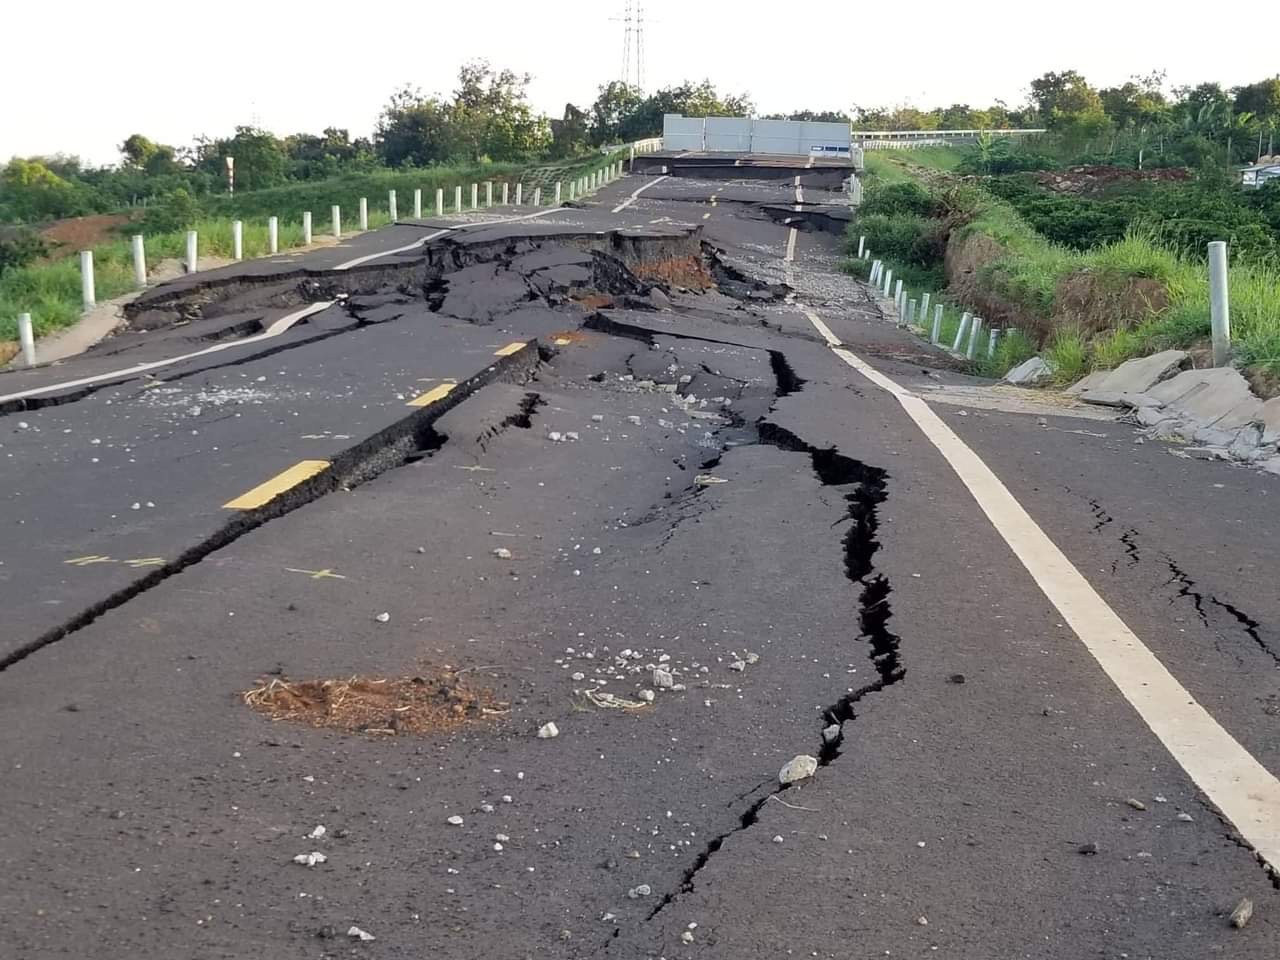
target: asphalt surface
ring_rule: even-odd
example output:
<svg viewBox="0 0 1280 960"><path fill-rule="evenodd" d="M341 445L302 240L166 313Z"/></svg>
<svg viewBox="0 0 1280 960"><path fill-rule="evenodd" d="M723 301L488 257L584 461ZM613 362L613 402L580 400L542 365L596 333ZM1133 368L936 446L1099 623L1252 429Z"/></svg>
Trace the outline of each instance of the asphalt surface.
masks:
<svg viewBox="0 0 1280 960"><path fill-rule="evenodd" d="M533 217L513 208L396 225L310 255L250 262L155 289L135 309L151 326L52 369L0 375L0 396L27 395L0 409L0 572L6 628L0 640L0 954L7 957L646 957L1269 958L1280 952L1280 891L1248 846L1100 668L899 401L838 359L801 309L813 310L845 345L908 389L987 387L885 319L876 295L841 271L842 241L804 211L838 206L838 193L774 177L713 179L627 176L579 204ZM1182 685L1272 774L1280 773L1280 604L1274 586L1277 478L1181 457L1122 423L960 405L932 404ZM240 694L267 679L429 676L459 672L501 707L446 731L390 735L271 720L245 706ZM225 506L305 461L328 466L255 506ZM819 758L815 776L781 788L777 771L798 753ZM330 305L265 338L281 319L319 302ZM1248 897L1253 919L1237 930L1227 916ZM309 868L292 860L314 850L328 859Z"/></svg>

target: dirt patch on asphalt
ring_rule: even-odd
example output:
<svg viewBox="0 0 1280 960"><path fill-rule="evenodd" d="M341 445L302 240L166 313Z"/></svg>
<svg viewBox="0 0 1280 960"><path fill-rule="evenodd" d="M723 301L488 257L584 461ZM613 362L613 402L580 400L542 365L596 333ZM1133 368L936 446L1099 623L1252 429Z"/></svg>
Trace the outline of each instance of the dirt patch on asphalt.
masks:
<svg viewBox="0 0 1280 960"><path fill-rule="evenodd" d="M275 721L290 721L351 732L382 736L419 735L449 731L470 723L492 719L507 713L507 704L499 702L489 690L468 685L457 673L445 672L430 675L395 678L361 677L293 681L275 677L242 694L245 705Z"/></svg>
<svg viewBox="0 0 1280 960"><path fill-rule="evenodd" d="M588 310L595 310L614 306L614 298L612 295L600 293L591 293L593 294L575 295L570 295L570 300Z"/></svg>
<svg viewBox="0 0 1280 960"><path fill-rule="evenodd" d="M694 256L653 260L638 265L633 272L642 279L661 281L672 286L683 287L697 291L704 291L715 287L715 282L701 258Z"/></svg>

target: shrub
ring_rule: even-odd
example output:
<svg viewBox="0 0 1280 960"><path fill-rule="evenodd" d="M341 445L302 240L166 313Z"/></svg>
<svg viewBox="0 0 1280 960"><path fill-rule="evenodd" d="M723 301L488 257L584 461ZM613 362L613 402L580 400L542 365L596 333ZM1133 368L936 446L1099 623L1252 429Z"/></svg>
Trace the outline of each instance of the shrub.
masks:
<svg viewBox="0 0 1280 960"><path fill-rule="evenodd" d="M912 180L879 185L868 191L868 195L861 206L860 212L865 215L890 215L908 214L926 218L935 212L935 201L927 189Z"/></svg>
<svg viewBox="0 0 1280 960"><path fill-rule="evenodd" d="M40 236L31 230L19 228L0 236L0 275L7 270L25 266L48 253L48 246Z"/></svg>
<svg viewBox="0 0 1280 960"><path fill-rule="evenodd" d="M179 187L148 207L142 221L142 232L146 234L167 233L185 229L191 226L200 216L201 211L198 202L184 189Z"/></svg>

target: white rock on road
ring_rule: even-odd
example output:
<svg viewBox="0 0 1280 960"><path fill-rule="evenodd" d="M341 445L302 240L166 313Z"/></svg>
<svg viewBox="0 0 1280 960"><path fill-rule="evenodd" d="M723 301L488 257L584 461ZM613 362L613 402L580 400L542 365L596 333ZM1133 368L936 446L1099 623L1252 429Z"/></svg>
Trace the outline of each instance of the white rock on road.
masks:
<svg viewBox="0 0 1280 960"><path fill-rule="evenodd" d="M814 775L818 766L817 758L807 755L797 755L785 765L781 769L778 775L779 782L784 785L808 778Z"/></svg>
<svg viewBox="0 0 1280 960"><path fill-rule="evenodd" d="M559 734L558 726L553 722L548 722L539 729L537 734L538 738L545 739L556 738Z"/></svg>

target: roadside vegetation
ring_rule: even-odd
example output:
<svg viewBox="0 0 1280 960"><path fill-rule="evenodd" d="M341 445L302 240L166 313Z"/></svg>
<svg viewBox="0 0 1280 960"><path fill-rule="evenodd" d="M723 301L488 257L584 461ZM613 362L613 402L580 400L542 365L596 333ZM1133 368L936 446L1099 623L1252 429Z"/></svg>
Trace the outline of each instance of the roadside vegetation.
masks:
<svg viewBox="0 0 1280 960"><path fill-rule="evenodd" d="M1209 83L1166 99L1135 83L1130 91L1147 114L1124 114L1124 99L1091 90L1069 71L1064 97L1080 107L1076 115L1050 102L1035 114L1050 132L1020 143L985 135L972 147L868 152L864 203L851 235L864 235L874 256L885 261L914 293L945 291L948 310L942 343L957 322L950 309L969 309L1007 331L1016 330L980 368L997 376L1036 351L1047 357L1063 382L1161 348L1201 346L1210 333L1206 244L1213 239L1229 241L1232 332L1236 359L1265 383L1280 373L1280 182L1252 191L1240 187L1237 171L1244 130L1252 140L1248 150L1264 149L1280 117L1280 78L1227 93ZM1256 101L1258 113L1240 111L1239 104ZM1116 114L1093 108L1107 102Z"/></svg>

